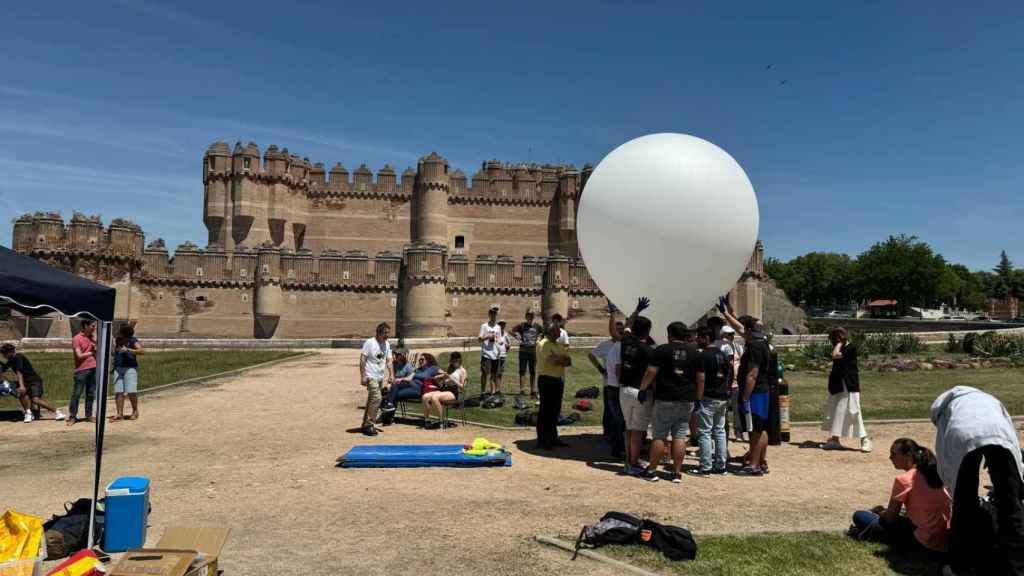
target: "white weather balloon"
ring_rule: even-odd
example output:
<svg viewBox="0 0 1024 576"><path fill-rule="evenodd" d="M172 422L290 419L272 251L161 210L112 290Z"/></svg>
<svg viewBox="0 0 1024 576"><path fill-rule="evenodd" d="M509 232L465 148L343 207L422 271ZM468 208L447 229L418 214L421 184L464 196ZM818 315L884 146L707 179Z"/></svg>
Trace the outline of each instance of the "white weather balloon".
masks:
<svg viewBox="0 0 1024 576"><path fill-rule="evenodd" d="M638 297L648 296L653 304L645 314L653 323L652 337L664 342L666 325L672 321L694 322L714 305L718 296L728 292L742 274L753 251L758 234L759 214L754 188L743 169L728 153L708 141L685 134L663 133L638 137L616 148L603 159L587 181L578 211L578 238L581 254L591 275L604 294L627 314L632 310Z"/></svg>

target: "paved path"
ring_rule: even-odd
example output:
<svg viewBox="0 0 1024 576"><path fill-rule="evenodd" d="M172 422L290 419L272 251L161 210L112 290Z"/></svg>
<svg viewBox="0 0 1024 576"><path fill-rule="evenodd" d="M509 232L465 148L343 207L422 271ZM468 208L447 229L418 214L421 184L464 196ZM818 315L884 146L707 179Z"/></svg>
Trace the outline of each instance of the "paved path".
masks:
<svg viewBox="0 0 1024 576"><path fill-rule="evenodd" d="M372 440L348 431L358 426L364 392L356 380L358 351L335 350L217 381L144 395L140 421L108 424L103 482L124 475L145 475L153 480L150 544L169 526L230 526L233 532L222 561L227 574L263 575L296 574L603 574L604 568L584 559L571 564L565 554L534 543L535 534L571 535L609 510L631 511L688 527L699 534L777 530L844 529L852 509L884 503L894 474L886 459L891 439L906 434L930 444L933 432L927 424L910 424L875 428L876 453L830 452L795 445L822 439L815 429L797 428L793 445L769 450L773 474L762 479L685 477L683 484L651 483L618 475L619 464L608 460L597 429L567 429L562 432L573 447L554 453L534 453L531 430L503 431L468 429L425 431L398 424ZM47 517L61 508L64 501L86 496L91 489L93 429L85 423L70 428L44 420L30 424L0 422L0 506ZM512 447L514 466L500 469L346 470L334 468L335 459L356 443L467 443L477 434Z"/></svg>

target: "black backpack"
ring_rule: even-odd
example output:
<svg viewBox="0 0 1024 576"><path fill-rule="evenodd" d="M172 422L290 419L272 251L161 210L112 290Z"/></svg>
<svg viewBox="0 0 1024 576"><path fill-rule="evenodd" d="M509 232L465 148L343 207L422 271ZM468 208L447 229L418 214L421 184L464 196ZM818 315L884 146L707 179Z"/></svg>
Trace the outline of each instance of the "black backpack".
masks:
<svg viewBox="0 0 1024 576"><path fill-rule="evenodd" d="M595 548L610 544L636 544L643 521L639 518L630 514L612 511L606 513L597 523L583 527L575 543L575 551L572 559L575 560L581 548Z"/></svg>
<svg viewBox="0 0 1024 576"><path fill-rule="evenodd" d="M600 394L600 390L595 386L589 386L591 387L580 388L575 394L575 398L583 398L594 399L598 398Z"/></svg>
<svg viewBox="0 0 1024 576"><path fill-rule="evenodd" d="M60 515L55 515L43 525L47 542L47 560L66 557L86 548L88 539L90 508L92 503L92 499L82 498L72 503L65 503L66 514ZM102 542L104 511L103 499L101 499L96 514L97 525L94 535L95 542Z"/></svg>
<svg viewBox="0 0 1024 576"><path fill-rule="evenodd" d="M521 426L535 426L537 423L537 413L531 410L527 409L518 412L515 416L515 424Z"/></svg>
<svg viewBox="0 0 1024 576"><path fill-rule="evenodd" d="M674 561L695 559L697 554L697 546L690 531L680 527L661 524L651 520L644 520L639 530L639 542L662 552L665 557Z"/></svg>

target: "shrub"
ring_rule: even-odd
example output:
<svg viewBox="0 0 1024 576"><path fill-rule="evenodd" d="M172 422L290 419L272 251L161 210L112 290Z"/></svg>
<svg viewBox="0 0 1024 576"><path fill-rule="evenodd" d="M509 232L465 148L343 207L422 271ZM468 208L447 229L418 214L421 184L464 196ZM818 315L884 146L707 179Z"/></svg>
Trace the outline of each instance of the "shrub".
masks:
<svg viewBox="0 0 1024 576"><path fill-rule="evenodd" d="M820 360L831 359L831 355L832 347L826 342L809 342L800 349L801 354L807 359L814 360Z"/></svg>
<svg viewBox="0 0 1024 576"><path fill-rule="evenodd" d="M1000 334L994 331L988 331L976 336L973 340L969 353L976 356L991 357L1005 357L1019 359L1024 359L1024 335L1016 334ZM965 336L965 351L967 351L966 340Z"/></svg>
<svg viewBox="0 0 1024 576"><path fill-rule="evenodd" d="M963 351L963 346L961 342L957 340L954 334L950 333L947 342L944 348L947 353L955 354Z"/></svg>

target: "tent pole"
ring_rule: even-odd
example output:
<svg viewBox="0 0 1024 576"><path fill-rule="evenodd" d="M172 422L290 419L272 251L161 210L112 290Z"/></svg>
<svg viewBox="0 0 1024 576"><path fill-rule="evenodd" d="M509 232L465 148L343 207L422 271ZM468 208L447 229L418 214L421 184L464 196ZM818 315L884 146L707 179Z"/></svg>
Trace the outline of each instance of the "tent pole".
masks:
<svg viewBox="0 0 1024 576"><path fill-rule="evenodd" d="M110 370L108 366L111 330L111 322L101 320L98 324L97 337L97 359L96 388L97 404L95 436L95 468L92 505L90 509L90 519L88 536L87 549L92 549L95 544L95 518L99 495L101 476L102 452L106 418L106 406L108 379Z"/></svg>

